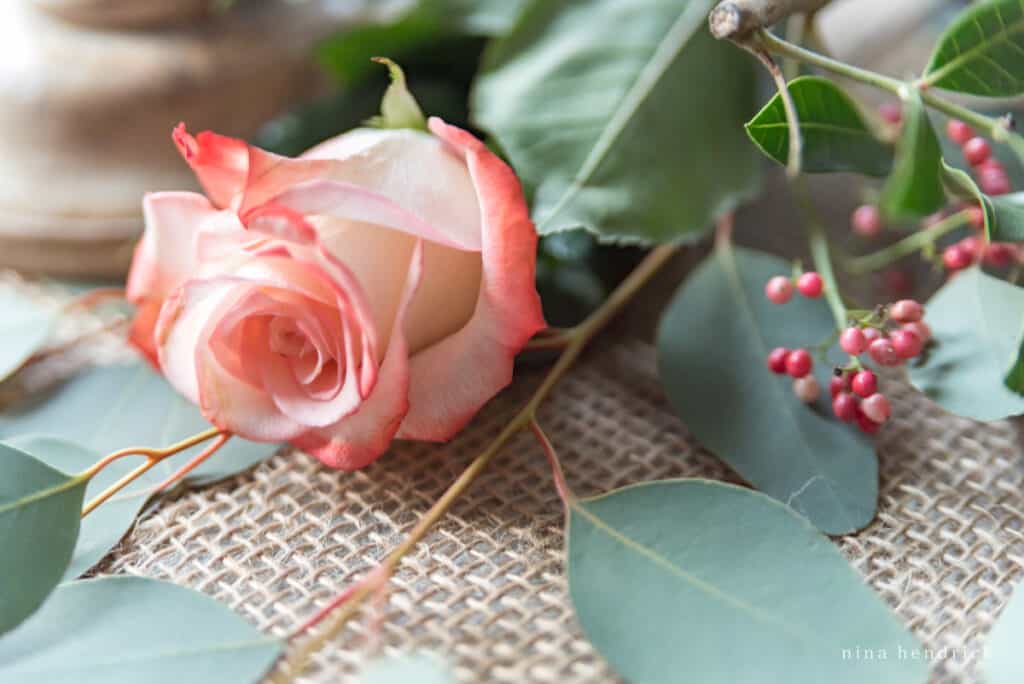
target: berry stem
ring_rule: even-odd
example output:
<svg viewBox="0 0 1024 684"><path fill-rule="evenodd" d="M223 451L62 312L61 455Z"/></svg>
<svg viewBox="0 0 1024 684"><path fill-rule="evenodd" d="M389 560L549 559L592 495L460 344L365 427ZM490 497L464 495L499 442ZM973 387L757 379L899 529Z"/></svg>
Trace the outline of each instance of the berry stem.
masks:
<svg viewBox="0 0 1024 684"><path fill-rule="evenodd" d="M871 254L849 260L844 263L844 270L853 275L860 275L880 269L898 260L915 253L932 244L941 237L968 224L970 211L962 211L948 217L928 228L917 231L902 240Z"/></svg>
<svg viewBox="0 0 1024 684"><path fill-rule="evenodd" d="M827 237L813 204L805 181L802 177L793 180L793 189L802 213L813 262L816 270L824 282L824 296L831 310L838 329L844 328L847 323L847 311L842 299L833 269Z"/></svg>

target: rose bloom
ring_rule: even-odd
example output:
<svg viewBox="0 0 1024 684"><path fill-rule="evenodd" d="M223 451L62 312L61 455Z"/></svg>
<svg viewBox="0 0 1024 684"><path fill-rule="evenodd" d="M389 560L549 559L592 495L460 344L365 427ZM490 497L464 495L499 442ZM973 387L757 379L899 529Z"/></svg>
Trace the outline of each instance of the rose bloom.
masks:
<svg viewBox="0 0 1024 684"><path fill-rule="evenodd" d="M255 441L288 441L332 467L351 469L364 466L386 450L393 438L443 442L457 433L483 404L511 381L514 357L544 324L535 285L536 235L518 182L512 170L469 133L436 119L429 120L429 131L357 129L326 142L292 160L207 131L193 137L180 124L172 137L207 193L161 192L144 197L145 234L137 247L127 284L128 298L139 306L130 337L179 392L199 406L204 416L218 428Z"/></svg>

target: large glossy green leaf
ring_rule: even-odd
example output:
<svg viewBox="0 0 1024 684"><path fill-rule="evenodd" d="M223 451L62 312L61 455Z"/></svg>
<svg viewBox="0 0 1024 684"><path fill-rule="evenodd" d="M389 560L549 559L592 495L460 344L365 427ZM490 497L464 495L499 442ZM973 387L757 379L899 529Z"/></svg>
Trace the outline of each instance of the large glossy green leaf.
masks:
<svg viewBox="0 0 1024 684"><path fill-rule="evenodd" d="M903 123L892 172L882 190L880 205L887 216L896 219L914 218L935 212L945 204L945 195L942 182L941 146L925 110L919 92L908 89L903 101Z"/></svg>
<svg viewBox="0 0 1024 684"><path fill-rule="evenodd" d="M965 9L941 37L923 78L925 85L982 96L1007 97L1024 93L1024 4L1019 0L987 0Z"/></svg>
<svg viewBox="0 0 1024 684"><path fill-rule="evenodd" d="M1024 316L1024 290L972 268L954 277L937 292L927 304L926 322L932 327L935 344L922 363L909 366L910 379L917 388L948 411L979 420L990 421L1024 413L1024 398L1004 385L1004 377L1017 358Z"/></svg>
<svg viewBox="0 0 1024 684"><path fill-rule="evenodd" d="M582 227L611 240L654 242L699 237L715 218L757 192L759 177L758 155L743 136L742 125L755 110L755 71L750 57L731 45L715 41L708 32L706 18L714 0L554 0L530 4L509 34L491 45L472 97L473 116L479 125L492 133L533 195L534 219L541 234Z"/></svg>
<svg viewBox="0 0 1024 684"><path fill-rule="evenodd" d="M133 446L163 447L210 428L197 408L182 397L157 373L141 361L128 365L96 367L76 376L47 395L34 398L30 404L12 407L0 414L0 436L7 437L22 434L46 434L65 439L102 454ZM274 452L278 445L256 443L233 438L209 460L192 473L191 482L205 483L227 477L258 463ZM166 460L151 471L148 481L153 484L169 475L202 449L202 444Z"/></svg>
<svg viewBox="0 0 1024 684"><path fill-rule="evenodd" d="M151 488L145 483L134 483L91 513L83 520L71 560L63 576L63 580L72 580L88 570L98 562L117 544L132 525L151 493ZM70 442L46 435L20 435L6 440L7 443L64 472L82 472L99 460L102 454ZM87 501L113 484L137 465L142 459L125 458L108 465L88 483L85 499Z"/></svg>
<svg viewBox="0 0 1024 684"><path fill-rule="evenodd" d="M57 310L30 299L9 284L0 284L0 380L4 379L17 369L48 340L57 319Z"/></svg>
<svg viewBox="0 0 1024 684"><path fill-rule="evenodd" d="M11 629L35 612L61 579L70 561L79 531L80 517L86 481L70 476L11 446L0 442L0 567L0 635Z"/></svg>
<svg viewBox="0 0 1024 684"><path fill-rule="evenodd" d="M46 684L208 684L258 683L283 650L283 642L260 633L234 613L204 594L165 582L145 578L120 576L63 584L37 614L16 631L0 641L0 681Z"/></svg>
<svg viewBox="0 0 1024 684"><path fill-rule="evenodd" d="M572 504L568 529L568 573L571 598L586 635L626 680L639 684L713 683L862 684L925 684L929 670L923 659L908 656L921 648L881 599L859 577L835 546L790 509L756 492L718 482L699 480L674 480L637 485Z"/></svg>
<svg viewBox="0 0 1024 684"><path fill-rule="evenodd" d="M890 146L877 139L866 124L853 100L830 80L814 76L805 76L794 79L787 86L796 108L803 144L801 170L811 173L851 171L878 177L886 176L892 167L893 152ZM754 118L745 125L751 140L768 156L783 165L788 163L789 130L781 95L776 94Z"/></svg>
<svg viewBox="0 0 1024 684"><path fill-rule="evenodd" d="M419 651L381 658L369 662L363 669L360 676L360 684L454 684L456 680L446 665L438 656L425 652Z"/></svg>
<svg viewBox="0 0 1024 684"><path fill-rule="evenodd" d="M1024 651L1019 647L1024 636L1024 592L1019 582L987 638L984 660L982 666L987 684L1018 684L1024 680Z"/></svg>
<svg viewBox="0 0 1024 684"><path fill-rule="evenodd" d="M662 384L676 411L693 435L758 489L790 505L824 531L833 534L849 533L866 525L874 517L877 495L877 463L871 442L831 416L825 398L813 409L801 404L792 391L790 379L772 375L765 364L772 347L812 346L828 338L835 326L824 301L797 298L783 307L769 302L763 294L764 283L772 276L790 273L790 264L768 254L722 245L685 281L668 308L657 336ZM818 359L814 373L826 388L831 369Z"/></svg>

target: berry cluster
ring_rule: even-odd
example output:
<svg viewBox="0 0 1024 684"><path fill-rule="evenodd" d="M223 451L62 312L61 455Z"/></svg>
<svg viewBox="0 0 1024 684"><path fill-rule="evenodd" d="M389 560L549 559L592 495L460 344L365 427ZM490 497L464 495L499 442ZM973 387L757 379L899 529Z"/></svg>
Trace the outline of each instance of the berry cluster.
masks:
<svg viewBox="0 0 1024 684"><path fill-rule="evenodd" d="M830 380L830 391L833 411L837 418L845 422L856 422L861 430L868 434L874 434L891 416L891 407L885 395L877 391L877 377L872 371L864 369L860 370L836 369L836 375Z"/></svg>
<svg viewBox="0 0 1024 684"><path fill-rule="evenodd" d="M793 389L796 396L805 403L813 403L818 400L821 390L817 380L811 373L813 366L813 359L807 349L800 348L792 350L783 347L779 347L772 350L769 354L767 363L770 370L779 375L786 374L794 378Z"/></svg>
<svg viewBox="0 0 1024 684"><path fill-rule="evenodd" d="M791 300L795 289L805 297L814 299L822 295L824 288L823 278L817 272L806 272L795 278L788 278L784 276L776 276L768 280L765 286L765 295L772 302L776 304L784 304Z"/></svg>

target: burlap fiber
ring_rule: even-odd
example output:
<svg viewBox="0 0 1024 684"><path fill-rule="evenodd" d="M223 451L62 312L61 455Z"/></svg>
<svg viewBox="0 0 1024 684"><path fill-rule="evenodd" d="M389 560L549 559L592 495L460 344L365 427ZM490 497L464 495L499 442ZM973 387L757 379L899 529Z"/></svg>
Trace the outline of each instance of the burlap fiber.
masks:
<svg viewBox="0 0 1024 684"><path fill-rule="evenodd" d="M253 470L216 485L162 500L99 567L99 574L130 573L165 579L211 594L266 632L285 635L390 550L527 398L545 366L520 367L515 384L496 399L449 445L396 443L389 454L360 473L331 472L306 455L287 449ZM562 511L545 458L529 432L514 438L443 523L403 563L385 603L368 610L319 656L300 682L354 682L359 663L376 652L424 648L446 654L462 682L605 683L619 680L583 638L569 604L562 563ZM1024 502L1020 426L1016 420L984 425L949 415L898 381L888 381L895 417L878 439L881 477L879 516L864 532L835 540L851 562L934 654L933 682L963 684L980 681L978 663L985 636L1004 605L1024 565ZM658 382L654 348L618 334L602 338L559 385L538 416L561 456L570 486L582 496L639 481L692 476L739 481L738 477L695 441L671 411ZM107 362L120 355L108 342L90 345L87 356ZM62 338L82 331L82 323L62 325Z"/></svg>

